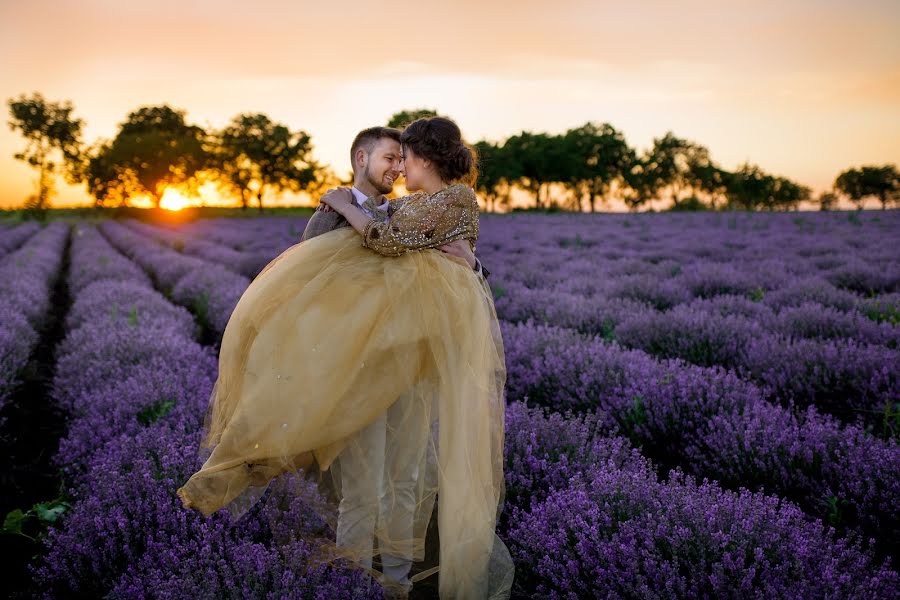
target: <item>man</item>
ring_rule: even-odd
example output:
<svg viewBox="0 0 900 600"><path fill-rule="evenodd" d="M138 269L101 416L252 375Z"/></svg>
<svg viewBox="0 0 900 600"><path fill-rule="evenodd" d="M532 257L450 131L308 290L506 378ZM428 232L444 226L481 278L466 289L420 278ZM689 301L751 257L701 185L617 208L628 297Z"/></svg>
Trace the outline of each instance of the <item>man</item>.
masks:
<svg viewBox="0 0 900 600"><path fill-rule="evenodd" d="M393 540L408 540L412 535L419 462L428 442L424 439L411 440L406 432L423 430L409 425L412 421L427 418L426 403L414 388L401 396L388 411L355 435L337 457L331 468L341 490L336 537L337 545L367 557L372 555L376 523ZM358 133L351 146L351 158L354 177L352 192L359 207L370 216L386 215L389 219L394 210L388 200L376 206L371 199L390 193L400 173L400 130L384 127L372 127ZM394 547L381 550L383 581L389 593L396 591L403 597L412 587L409 577L412 561L412 550L401 543ZM304 241L349 224L343 216L320 204L300 238ZM464 259L482 278L489 275L472 252L467 240L459 240L438 248L443 252ZM383 457L383 467L375 473L370 465L382 463L373 457ZM372 567L372 558L365 558L364 565ZM422 449L410 452L410 447Z"/></svg>

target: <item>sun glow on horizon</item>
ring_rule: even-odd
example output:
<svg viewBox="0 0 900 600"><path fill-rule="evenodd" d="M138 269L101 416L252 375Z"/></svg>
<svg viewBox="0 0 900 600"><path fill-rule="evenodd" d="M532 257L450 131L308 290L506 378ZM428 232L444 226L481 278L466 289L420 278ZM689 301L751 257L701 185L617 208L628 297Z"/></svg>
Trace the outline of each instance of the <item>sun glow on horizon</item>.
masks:
<svg viewBox="0 0 900 600"><path fill-rule="evenodd" d="M161 208L172 211L178 211L191 205L193 201L174 188L167 188L161 197L160 206Z"/></svg>

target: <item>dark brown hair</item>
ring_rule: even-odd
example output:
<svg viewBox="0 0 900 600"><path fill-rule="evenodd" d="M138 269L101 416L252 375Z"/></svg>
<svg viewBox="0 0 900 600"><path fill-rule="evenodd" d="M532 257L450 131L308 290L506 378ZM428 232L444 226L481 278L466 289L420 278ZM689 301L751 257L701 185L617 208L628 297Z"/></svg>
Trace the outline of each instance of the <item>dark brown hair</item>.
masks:
<svg viewBox="0 0 900 600"><path fill-rule="evenodd" d="M376 126L365 129L359 132L353 140L350 151L351 157L351 164L355 170L355 154L358 149L362 147L368 152L371 153L375 143L384 138L391 138L399 143L401 138L401 133L398 129L387 127Z"/></svg>
<svg viewBox="0 0 900 600"><path fill-rule="evenodd" d="M403 131L400 137L401 145L412 149L415 154L433 162L438 173L443 181L464 181L473 187L477 176L476 151L463 141L459 127L451 120L444 117L425 117L412 122Z"/></svg>

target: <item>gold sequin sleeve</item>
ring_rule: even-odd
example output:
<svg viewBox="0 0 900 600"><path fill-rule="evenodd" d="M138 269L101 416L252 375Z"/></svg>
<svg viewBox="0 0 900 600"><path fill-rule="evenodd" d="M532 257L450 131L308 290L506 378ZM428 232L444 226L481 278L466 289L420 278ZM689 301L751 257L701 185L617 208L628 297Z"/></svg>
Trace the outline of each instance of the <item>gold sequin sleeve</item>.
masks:
<svg viewBox="0 0 900 600"><path fill-rule="evenodd" d="M458 239L468 239L472 248L478 236L478 204L473 189L463 184L455 184L430 196L426 194L415 194L405 200L387 223L372 218L366 225L363 234L363 245L383 255L398 256L408 251L437 247Z"/></svg>

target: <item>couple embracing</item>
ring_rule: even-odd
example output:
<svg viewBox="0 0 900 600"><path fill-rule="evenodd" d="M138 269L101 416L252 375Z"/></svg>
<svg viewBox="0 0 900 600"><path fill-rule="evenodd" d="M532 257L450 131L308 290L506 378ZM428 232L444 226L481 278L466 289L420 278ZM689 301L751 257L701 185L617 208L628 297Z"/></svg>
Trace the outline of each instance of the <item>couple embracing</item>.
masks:
<svg viewBox="0 0 900 600"><path fill-rule="evenodd" d="M327 474L340 499L337 508L336 545L356 562L377 576L391 595L405 596L414 581L438 573L440 598L507 598L514 567L495 530L504 495L503 456L506 369L502 338L485 270L473 254L479 231L478 206L473 187L476 172L474 151L462 140L459 128L449 119L435 117L416 120L404 129L370 128L357 135L351 149L355 186L328 191L299 242L270 262L244 292L227 324L220 349L218 377L210 401L203 446L212 449L205 463L177 492L185 506L208 514L237 503L279 475L301 468ZM410 577L412 563L424 561L426 532L436 509L439 547L435 566ZM385 198L401 173L411 194L389 201ZM373 571L373 558L381 565L381 572Z"/></svg>

